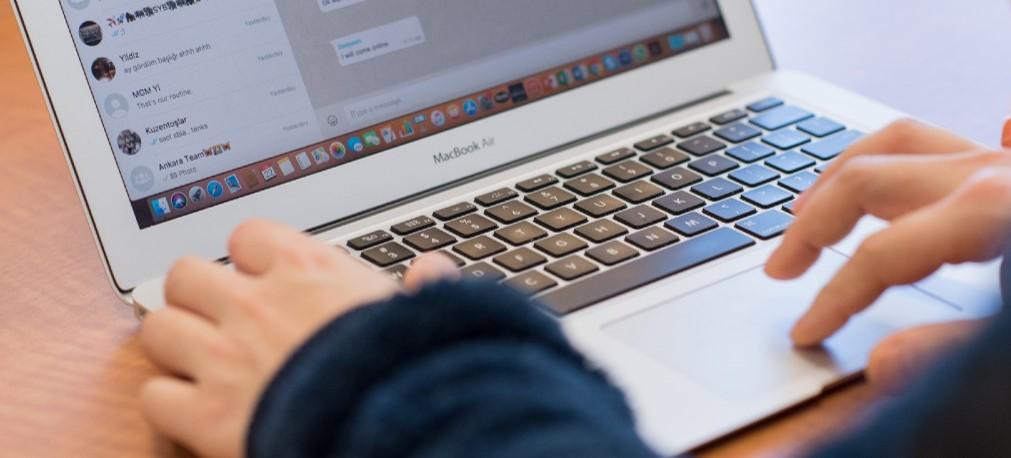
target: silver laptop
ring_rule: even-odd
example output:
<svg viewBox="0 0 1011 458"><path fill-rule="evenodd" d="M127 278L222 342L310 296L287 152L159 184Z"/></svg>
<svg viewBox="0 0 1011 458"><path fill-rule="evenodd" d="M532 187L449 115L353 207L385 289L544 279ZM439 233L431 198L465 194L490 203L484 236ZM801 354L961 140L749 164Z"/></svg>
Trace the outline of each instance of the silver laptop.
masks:
<svg viewBox="0 0 1011 458"><path fill-rule="evenodd" d="M581 348L628 393L644 437L661 452L674 453L698 446L814 396L860 372L875 341L901 327L981 313L970 306L995 293L984 265L948 270L919 285L895 290L816 351L794 350L787 329L862 238L881 224L866 220L852 237L828 252L805 278L787 284L763 276L762 265L791 221L791 204L848 145L902 115L894 110L805 75L776 71L751 2L704 0L513 0L302 0L13 0L115 292L142 311L163 307L160 278L181 254L225 258L227 237L236 225L250 217L274 218L310 232L396 278L423 252L441 251L457 261L465 277L499 281L535 296Z"/></svg>

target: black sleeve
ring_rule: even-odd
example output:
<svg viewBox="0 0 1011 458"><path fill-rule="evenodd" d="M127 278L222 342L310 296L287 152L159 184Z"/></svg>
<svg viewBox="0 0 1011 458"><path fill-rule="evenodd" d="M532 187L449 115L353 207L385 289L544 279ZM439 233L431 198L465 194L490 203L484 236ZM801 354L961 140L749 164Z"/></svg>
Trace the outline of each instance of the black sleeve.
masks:
<svg viewBox="0 0 1011 458"><path fill-rule="evenodd" d="M472 283L433 285L415 296L402 296L357 310L328 324L293 355L266 389L257 408L248 435L247 450L249 457L563 457L655 457L636 434L633 418L622 394L570 347L556 323L518 294L503 287Z"/></svg>

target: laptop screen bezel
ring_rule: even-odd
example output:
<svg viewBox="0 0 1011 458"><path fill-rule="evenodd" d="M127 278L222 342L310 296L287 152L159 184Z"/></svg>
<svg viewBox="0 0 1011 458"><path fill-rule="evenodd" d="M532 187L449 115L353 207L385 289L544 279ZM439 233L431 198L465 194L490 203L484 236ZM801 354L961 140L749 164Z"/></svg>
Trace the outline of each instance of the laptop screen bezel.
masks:
<svg viewBox="0 0 1011 458"><path fill-rule="evenodd" d="M70 30L66 27L59 1L23 1L14 0L55 124L114 286L122 293L163 274L176 258L190 253L218 260L226 255L226 240L234 227L250 217L270 218L306 230L326 225L421 192L428 191L499 166L724 89L731 84L774 68L751 1L718 1L731 37L697 50L390 150L381 154L320 173L143 230L139 228L84 73L80 65ZM481 138L495 138L494 150L440 165L431 160L432 152L449 150ZM411 180L398 180L376 175L377 170L410 170Z"/></svg>

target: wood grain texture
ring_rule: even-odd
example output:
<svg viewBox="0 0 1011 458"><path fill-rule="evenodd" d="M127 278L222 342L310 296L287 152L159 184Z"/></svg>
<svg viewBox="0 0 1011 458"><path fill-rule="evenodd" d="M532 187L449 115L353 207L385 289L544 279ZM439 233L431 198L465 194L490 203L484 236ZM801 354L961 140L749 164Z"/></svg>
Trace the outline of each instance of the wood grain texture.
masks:
<svg viewBox="0 0 1011 458"><path fill-rule="evenodd" d="M140 385L155 372L142 356L135 334L139 326L131 311L111 291L21 39L8 3L0 0L0 160L3 165L0 180L0 400L0 457L47 457L52 456L103 457L179 456L182 452L153 434L142 418L136 398ZM813 441L839 430L851 414L862 411L872 398L869 387L857 385L728 438L700 451L706 457L774 456L791 455Z"/></svg>

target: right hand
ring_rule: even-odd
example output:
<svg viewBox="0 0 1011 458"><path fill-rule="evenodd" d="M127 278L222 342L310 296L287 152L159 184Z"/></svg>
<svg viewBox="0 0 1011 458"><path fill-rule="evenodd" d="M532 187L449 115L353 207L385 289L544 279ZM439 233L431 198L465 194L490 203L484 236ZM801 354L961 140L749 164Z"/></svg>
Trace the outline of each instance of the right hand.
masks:
<svg viewBox="0 0 1011 458"><path fill-rule="evenodd" d="M765 268L773 278L790 279L800 276L814 264L823 249L840 242L866 214L890 221L890 226L866 239L820 294L792 331L792 338L799 347L816 345L840 329L854 315L868 307L890 286L914 283L926 277L944 265L992 260L1001 254L1011 228L1011 155L1006 151L990 151L947 132L910 121L900 121L852 146L827 169L818 182L798 199L794 208L797 218ZM886 338L873 353L867 370L872 380L891 390L899 388L947 349L970 338L979 326L976 322L959 322L911 329Z"/></svg>

